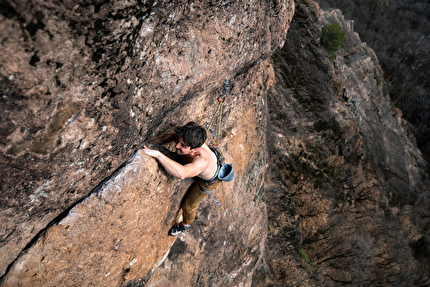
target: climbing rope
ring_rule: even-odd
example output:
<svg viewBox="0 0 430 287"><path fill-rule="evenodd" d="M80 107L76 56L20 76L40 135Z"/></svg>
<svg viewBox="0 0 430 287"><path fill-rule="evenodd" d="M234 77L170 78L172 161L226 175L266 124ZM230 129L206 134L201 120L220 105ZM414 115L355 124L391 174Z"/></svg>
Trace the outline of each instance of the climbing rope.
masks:
<svg viewBox="0 0 430 287"><path fill-rule="evenodd" d="M229 224L232 227L232 231L237 245L239 249L240 254L241 253L243 249L243 245L241 246L239 242L238 238L236 234L235 229L231 221L227 208L224 207ZM223 200L225 204L225 195L223 181L222 184L222 188Z"/></svg>
<svg viewBox="0 0 430 287"><path fill-rule="evenodd" d="M223 104L225 100L226 94L229 87L229 81L227 77L224 81L223 86L223 91L222 95L217 98L217 100L219 103L217 109L212 118L209 124L207 122L206 125L206 129L211 132L213 138L213 142L214 146L219 146L219 139L221 132L221 128L222 112ZM218 113L219 112L218 128L218 132L216 136L214 132L213 132L212 128L211 128L215 118Z"/></svg>
<svg viewBox="0 0 430 287"><path fill-rule="evenodd" d="M235 241L238 247L240 253L242 252L244 243L242 246L241 246L237 236L233 225L229 215L227 207L214 198L213 201L216 204L220 206L221 206L222 210L224 210L228 220L229 224L232 228L232 232L234 236ZM225 203L225 196L223 182L222 185L223 200Z"/></svg>
<svg viewBox="0 0 430 287"><path fill-rule="evenodd" d="M224 101L230 84L228 78L226 78L223 83L223 94L216 99L219 103L217 109L212 117L211 121L205 125L207 130L212 134L213 140L213 146L219 146L219 141L221 133L221 129L222 111ZM218 205L224 210L228 220L229 224L232 228L232 232L234 236L237 245L240 253L241 253L243 249L243 245L241 246L235 231L235 229L230 218L228 210L226 206L214 198L213 202ZM219 111L218 128L218 132L216 136L211 127L218 113ZM222 184L222 194L223 200L224 204L226 202L223 181Z"/></svg>

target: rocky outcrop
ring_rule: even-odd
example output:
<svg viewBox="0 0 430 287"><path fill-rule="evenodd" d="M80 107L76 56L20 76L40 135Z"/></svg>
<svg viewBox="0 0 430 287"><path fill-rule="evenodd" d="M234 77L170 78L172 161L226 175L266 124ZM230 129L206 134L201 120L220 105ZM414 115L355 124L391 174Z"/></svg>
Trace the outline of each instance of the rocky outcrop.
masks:
<svg viewBox="0 0 430 287"><path fill-rule="evenodd" d="M403 120L390 101L375 53L363 43L339 10L321 11L316 3L308 0L284 1L235 3L227 1L175 2L161 1L69 1L35 1L10 1L0 4L1 65L0 70L1 104L0 140L1 174L1 286L292 286L335 286L342 285L414 286L427 284L430 277L429 190L425 172L426 164L414 143L405 132ZM175 240L167 235L167 230L178 220L180 201L192 181L175 179L164 172L157 162L139 150L144 142L191 120L204 124L215 113L222 82L227 76L232 83L223 109L221 147L236 169L236 179L217 190L201 203L193 227ZM322 25L337 21L347 33L347 43L333 62L320 42ZM283 45L283 49L272 57L272 65L265 59ZM285 40L294 9L295 16Z"/></svg>
<svg viewBox="0 0 430 287"><path fill-rule="evenodd" d="M266 180L266 197L269 229L265 259L252 286L422 286L428 284L430 269L429 191L425 176L426 164L416 146L408 139L401 116L391 104L375 53L361 41L339 10L322 11L314 1L296 0L296 12L283 49L272 57L276 80L268 95L269 121L268 145L271 161ZM327 23L338 23L347 32L345 48L339 50L336 60L332 62L320 41L322 26Z"/></svg>
<svg viewBox="0 0 430 287"><path fill-rule="evenodd" d="M155 285L181 282L205 286L209 284L233 285L250 283L252 273L262 251L265 235L265 211L261 199L265 152L265 94L273 79L270 65L262 61L283 45L294 8L292 1L251 2L209 1L8 1L1 4L0 21L1 52L0 57L1 121L0 160L2 195L0 208L1 230L0 274L4 285L135 285ZM221 83L227 76L232 83L223 113L222 147L236 169L236 180L225 188L225 200L219 191L202 204L197 223L187 236L174 242L166 233L175 220L180 201L190 181L181 182L167 176L157 168L156 162L137 151L146 140L192 120L204 124L216 110L216 99L221 91ZM214 199L227 204L227 213L212 203Z"/></svg>
<svg viewBox="0 0 430 287"><path fill-rule="evenodd" d="M408 121L411 132L415 135L417 144L427 162L430 162L430 135L428 131L430 124L429 120L430 104L430 87L427 82L430 77L430 40L428 36L430 28L430 14L429 3L424 0L420 0L412 2L377 0L371 3L366 1L322 0L318 2L322 7L337 7L355 23L354 27L361 37L375 52L384 70L384 75L390 96L395 106L401 110L404 118Z"/></svg>
<svg viewBox="0 0 430 287"><path fill-rule="evenodd" d="M236 78L236 83L243 83L240 87L261 92L248 98L248 103L241 102L237 108L226 108L231 117L225 118L228 129L224 129L225 137L221 144L228 162L232 162L236 170L236 177L233 183L226 183L200 204L197 219L190 230L176 241L166 234L178 218L181 199L193 179L181 181L161 171L156 161L139 150L124 165L102 183L84 200L72 208L59 222L46 229L16 260L3 279L2 286L43 286L47 285L86 286L167 286L177 284L181 286L210 285L234 286L251 280L253 271L261 256L264 246L267 226L265 208L262 199L262 186L266 152L265 145L266 109L263 97L274 78L271 66L263 62L244 76ZM241 92L234 87L227 99L235 103L233 96ZM201 96L196 102L205 101L206 96ZM223 209L218 203L222 203L228 210ZM182 112L178 110L177 118Z"/></svg>

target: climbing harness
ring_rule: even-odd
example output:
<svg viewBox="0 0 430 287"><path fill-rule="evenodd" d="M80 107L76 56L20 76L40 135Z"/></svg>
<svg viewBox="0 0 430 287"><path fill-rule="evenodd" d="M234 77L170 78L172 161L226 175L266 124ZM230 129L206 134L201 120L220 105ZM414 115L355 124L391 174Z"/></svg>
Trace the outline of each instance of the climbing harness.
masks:
<svg viewBox="0 0 430 287"><path fill-rule="evenodd" d="M223 202L225 203L224 181L231 181L234 175L234 171L231 164L225 164L224 159L222 152L218 149L221 132L222 109L230 83L227 77L223 83L223 90L222 95L217 98L217 100L219 103L217 109L212 117L210 123L206 123L205 127L212 134L214 147L210 149L212 149L215 153L220 162L218 163L221 165L220 172L221 176L217 176L222 182L222 192ZM234 236L237 245L240 253L242 252L244 244L241 246L230 218L227 207L214 198L213 202L218 205L224 210L228 220L229 224L232 228L232 232ZM218 128L218 132L216 136L212 129L212 125L218 113L219 111Z"/></svg>
<svg viewBox="0 0 430 287"><path fill-rule="evenodd" d="M213 145L215 146L219 146L219 137L221 133L221 129L222 111L223 104L225 100L226 94L230 84L228 79L227 77L224 81L223 86L223 91L222 95L217 98L217 100L219 103L217 109L212 118L209 124L207 122L206 125L206 129L211 132L213 139ZM211 127L218 112L219 112L218 128L218 132L216 136Z"/></svg>

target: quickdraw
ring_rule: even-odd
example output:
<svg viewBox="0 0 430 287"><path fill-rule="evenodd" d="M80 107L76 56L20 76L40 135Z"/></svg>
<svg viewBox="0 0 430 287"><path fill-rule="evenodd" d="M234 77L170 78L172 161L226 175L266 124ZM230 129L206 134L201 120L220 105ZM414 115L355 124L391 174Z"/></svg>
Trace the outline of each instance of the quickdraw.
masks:
<svg viewBox="0 0 430 287"><path fill-rule="evenodd" d="M225 212L226 208L226 207L218 201L215 199L213 199L213 202L218 205L221 206L221 207Z"/></svg>

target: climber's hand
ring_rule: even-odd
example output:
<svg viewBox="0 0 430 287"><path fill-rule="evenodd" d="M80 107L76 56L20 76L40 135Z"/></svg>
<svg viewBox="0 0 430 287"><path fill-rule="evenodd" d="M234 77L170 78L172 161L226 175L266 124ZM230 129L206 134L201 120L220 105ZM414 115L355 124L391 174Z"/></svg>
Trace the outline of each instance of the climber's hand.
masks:
<svg viewBox="0 0 430 287"><path fill-rule="evenodd" d="M143 152L152 157L157 158L158 158L158 157L161 153L157 150L150 149L145 146L143 146Z"/></svg>

